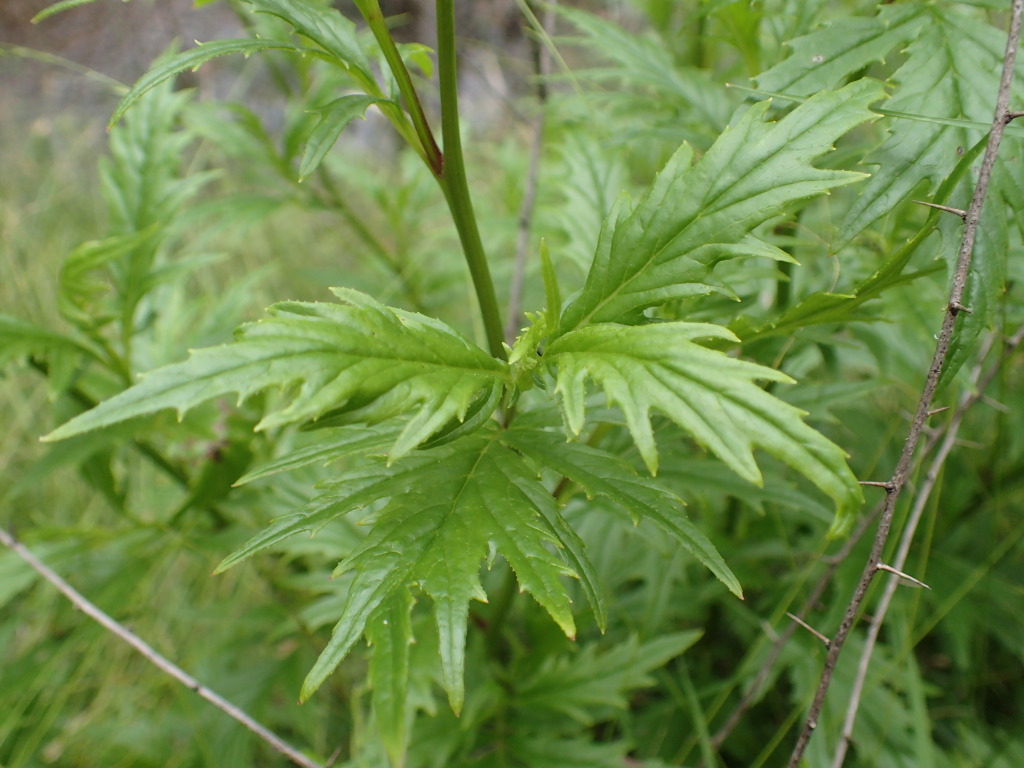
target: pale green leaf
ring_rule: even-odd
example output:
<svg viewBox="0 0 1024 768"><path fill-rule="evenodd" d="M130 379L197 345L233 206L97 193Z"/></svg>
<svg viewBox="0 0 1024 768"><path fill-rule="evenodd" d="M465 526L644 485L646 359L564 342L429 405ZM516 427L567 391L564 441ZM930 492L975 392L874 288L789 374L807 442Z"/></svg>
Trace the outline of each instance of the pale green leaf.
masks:
<svg viewBox="0 0 1024 768"><path fill-rule="evenodd" d="M109 122L109 127L113 127L140 98L155 87L185 71L193 71L212 59L225 55L239 53L248 56L256 52L267 50L285 50L302 53L303 48L284 41L245 38L218 40L200 44L195 47L171 57L159 63L140 78L124 96L116 108Z"/></svg>
<svg viewBox="0 0 1024 768"><path fill-rule="evenodd" d="M882 6L878 15L871 17L848 17L823 25L819 29L789 42L790 56L755 78L758 87L763 90L805 96L836 87L847 77L873 63L882 61L899 46L914 38L925 20L918 2Z"/></svg>
<svg viewBox="0 0 1024 768"><path fill-rule="evenodd" d="M32 24L37 24L52 16L73 8L95 2L95 0L61 0L38 12L31 20Z"/></svg>
<svg viewBox="0 0 1024 768"><path fill-rule="evenodd" d="M386 307L367 296L347 289L334 289L344 304L287 302L272 306L267 319L241 327L235 343L194 351L189 360L152 371L140 383L58 428L44 439L57 440L157 410L174 407L180 415L201 402L235 391L242 399L268 388L295 388L287 406L264 417L259 426L264 428L313 419L327 412L343 409L353 413L353 419L375 422L418 408L391 446L392 461L409 452L453 418L462 418L479 394L503 386L508 376L506 364L494 359L439 321Z"/></svg>
<svg viewBox="0 0 1024 768"><path fill-rule="evenodd" d="M943 267L939 263L909 274L904 272L912 257L935 229L936 224L949 215L932 208L927 219L912 239L896 250L868 277L861 281L848 293L823 292L813 293L771 321L759 323L752 322L748 316L742 316L730 324L730 329L745 343L768 336L789 335L802 328L829 323L878 319L863 311L861 306L892 288L928 275ZM955 189L969 171L987 142L987 138L982 138L963 154L952 171L937 189L932 202L948 205Z"/></svg>
<svg viewBox="0 0 1024 768"><path fill-rule="evenodd" d="M724 127L735 104L727 90L705 69L686 65L676 47L657 35L631 31L617 21L606 19L602 15L566 5L551 4L558 13L568 19L582 35L563 38L560 42L587 48L588 60L595 58L607 63L582 69L574 68L570 77L596 86L588 91L588 100L596 104L598 113L620 113L627 119L643 121L645 132L669 136L676 144L682 138L695 141L702 146L709 141Z"/></svg>
<svg viewBox="0 0 1024 768"><path fill-rule="evenodd" d="M843 451L802 421L803 412L768 394L754 383L758 380L789 382L789 377L778 371L738 359L693 343L698 339L736 340L727 329L711 325L674 322L635 326L598 325L581 328L549 344L542 359L556 377L556 391L560 396L566 425L570 435L578 435L584 424L586 381L590 378L602 387L609 402L620 407L641 456L652 473L657 471L658 459L650 419L653 411L661 412L749 482L761 484L761 475L752 452L760 447L800 472L837 502L836 530L842 529L863 500L859 484L846 463Z"/></svg>
<svg viewBox="0 0 1024 768"><path fill-rule="evenodd" d="M1005 45L1005 33L983 20L977 12L949 3L908 2L882 5L874 18L843 19L792 42L793 55L755 79L761 89L805 96L838 84L844 78L895 52L906 58L891 78L896 86L885 113L913 118L890 120L890 136L868 160L879 167L847 213L833 247L839 248L902 201L926 179L932 188L956 166L961 152L979 139L979 131L990 125L999 71Z"/></svg>
<svg viewBox="0 0 1024 768"><path fill-rule="evenodd" d="M388 494L388 489L395 485L394 479L382 466L374 464L361 469L348 469L341 480L332 483L328 492L316 496L295 512L276 519L266 528L246 542L243 546L222 560L212 573L219 574L254 555L299 533L309 532L313 535L329 523Z"/></svg>
<svg viewBox="0 0 1024 768"><path fill-rule="evenodd" d="M294 450L279 458L258 466L245 474L234 483L238 486L279 473L317 464L323 466L349 456L384 455L397 436L396 426L390 424L385 427L348 426L316 430L314 439L310 444Z"/></svg>
<svg viewBox="0 0 1024 768"><path fill-rule="evenodd" d="M823 92L811 98L777 123L764 123L768 103L752 105L694 165L691 150L684 144L664 168L648 193L631 212L621 208L606 222L585 287L563 312L561 332L598 322L638 322L643 310L670 300L708 293L716 288L708 281L716 263L754 251L760 256L764 249L755 242L744 248L744 240L756 227L781 213L788 205L862 178L862 174L813 168L811 161L830 150L834 141L855 126L875 117L866 106L884 97L880 83L862 79L838 91Z"/></svg>
<svg viewBox="0 0 1024 768"><path fill-rule="evenodd" d="M646 518L673 537L725 584L730 591L742 599L742 587L712 543L683 513L684 501L651 479L639 476L621 457L578 443L566 443L560 434L540 429L511 429L505 440L542 466L551 469L578 484L591 497L599 495L610 500L629 514L635 524Z"/></svg>
<svg viewBox="0 0 1024 768"><path fill-rule="evenodd" d="M902 112L990 122L999 78L998 73L1005 47L1005 33L951 4L920 4L920 11L925 17L920 33L906 49L906 63L892 75L898 86L888 107ZM868 160L878 164L878 168L848 212L837 235L835 247L840 247L901 202L923 181L927 180L931 191L955 167L962 153L980 138L979 130L905 120L893 120L889 138Z"/></svg>
<svg viewBox="0 0 1024 768"><path fill-rule="evenodd" d="M74 340L62 334L10 315L0 313L0 368L15 360L28 357L51 354L58 351L72 352L76 355L93 355L89 350Z"/></svg>
<svg viewBox="0 0 1024 768"><path fill-rule="evenodd" d="M312 3L307 0L245 0L258 11L273 15L285 21L303 36L313 41L329 54L333 62L344 68L367 90L375 93L377 89L368 58L358 40L355 23L341 14L335 7Z"/></svg>
<svg viewBox="0 0 1024 768"><path fill-rule="evenodd" d="M314 111L319 115L320 119L309 138L303 153L298 174L300 182L306 178L316 169L333 146L349 123L356 118L363 118L367 107L379 100L359 93L342 97Z"/></svg>
<svg viewBox="0 0 1024 768"><path fill-rule="evenodd" d="M540 245L540 252L543 280L545 292L546 304L544 315L547 328L550 332L556 330L560 322L560 315L562 303L562 298L556 270L550 256L546 241L542 239Z"/></svg>

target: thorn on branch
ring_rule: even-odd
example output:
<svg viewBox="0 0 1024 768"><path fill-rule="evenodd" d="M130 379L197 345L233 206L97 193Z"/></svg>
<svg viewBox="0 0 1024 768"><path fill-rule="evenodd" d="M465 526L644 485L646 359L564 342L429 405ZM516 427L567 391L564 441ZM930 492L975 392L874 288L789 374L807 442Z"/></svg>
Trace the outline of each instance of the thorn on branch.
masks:
<svg viewBox="0 0 1024 768"><path fill-rule="evenodd" d="M944 412L950 410L950 406L943 406L943 407L932 409L927 412L927 416L930 418L934 416Z"/></svg>
<svg viewBox="0 0 1024 768"><path fill-rule="evenodd" d="M924 206L929 207L956 215L963 220L966 221L967 213L965 210L925 201L914 200L913 202Z"/></svg>
<svg viewBox="0 0 1024 768"><path fill-rule="evenodd" d="M1012 111L1006 113L1005 122L1008 124L1017 118L1024 117L1024 111Z"/></svg>
<svg viewBox="0 0 1024 768"><path fill-rule="evenodd" d="M887 572L897 576L906 582L910 582L911 585L931 590L931 587L925 583L891 566L881 563L876 565L876 570Z"/></svg>
<svg viewBox="0 0 1024 768"><path fill-rule="evenodd" d="M799 617L789 612L785 614L792 620L816 637L825 645L826 649L831 646L831 640L823 634L815 629Z"/></svg>
<svg viewBox="0 0 1024 768"><path fill-rule="evenodd" d="M955 314L964 313L969 314L973 314L972 310L962 304L958 301L951 301L948 306L948 310Z"/></svg>
<svg viewBox="0 0 1024 768"><path fill-rule="evenodd" d="M895 488L893 481L858 481L861 486L876 487L885 489L887 493L891 493Z"/></svg>

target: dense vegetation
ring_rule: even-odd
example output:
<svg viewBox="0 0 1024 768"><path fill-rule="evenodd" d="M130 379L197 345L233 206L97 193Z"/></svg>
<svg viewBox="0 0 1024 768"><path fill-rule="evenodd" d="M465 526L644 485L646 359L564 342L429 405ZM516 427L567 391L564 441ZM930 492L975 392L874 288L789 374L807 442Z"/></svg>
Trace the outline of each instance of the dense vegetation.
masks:
<svg viewBox="0 0 1024 768"><path fill-rule="evenodd" d="M529 43L503 63L509 99L498 122L459 100L454 2L438 0L436 41L397 44L376 0L356 0L349 19L320 0L237 0L245 36L170 51L122 95L96 175L84 177L54 159L60 137L26 146L6 177L0 360L9 422L0 523L108 614L321 764L360 766L784 766L820 679L828 642L848 610L866 614L847 642L804 760L811 766L841 764L871 766L1017 766L1024 757L1024 641L1019 606L1024 583L1021 386L1024 130L1009 121L990 181L978 170L991 133L1009 25L1008 2L692 2L518 3ZM0 552L0 766L285 765L285 757L86 619L10 550ZM907 575L887 611L886 578L874 578L863 609L849 609L880 516L894 525L881 559ZM177 79L198 67L232 79L231 99L201 99ZM933 403L918 404L944 316L953 335ZM928 418L905 489L896 467L917 408ZM956 274L975 223L977 235L962 297ZM989 192L978 223L970 213L977 185ZM1010 104L1024 105L1019 77Z"/></svg>

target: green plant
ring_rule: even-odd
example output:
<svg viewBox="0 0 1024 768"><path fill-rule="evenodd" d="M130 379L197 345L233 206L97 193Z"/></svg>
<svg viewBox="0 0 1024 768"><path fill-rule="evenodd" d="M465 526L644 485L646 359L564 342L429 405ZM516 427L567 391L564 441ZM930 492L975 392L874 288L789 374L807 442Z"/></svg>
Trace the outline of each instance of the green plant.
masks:
<svg viewBox="0 0 1024 768"><path fill-rule="evenodd" d="M647 519L736 594L761 575L748 564L736 574L714 547L715 533L744 541L737 527L757 526L764 547L789 535L764 533L762 524L736 522L739 505L770 507L779 526L795 525L791 565L848 533L860 513L861 490L843 449L804 420L824 422L853 397L877 389L855 352L840 362L843 344L885 348L884 334L851 325L894 315L893 299L935 279L922 247L944 234L939 212L910 213L906 196L924 188L939 205L955 206L969 193L969 171L983 144L971 138L994 90L986 66L1003 55L992 44L1002 34L973 11L914 1L839 20L797 41L791 56L754 80L762 92L782 93L776 101L728 102L708 75L688 76L706 54L677 62L666 42L688 34L666 4L646 3L666 39L638 36L574 8L560 11L618 68L580 71L579 80L641 84L581 138L579 113L592 117L596 102L565 96L555 131L560 163L606 181L627 176L620 159L597 150L603 132L647 141L645 165L660 165L654 180L642 178L636 200L597 184L572 192L537 216L551 222L549 244L538 244L533 293L544 307L525 314L526 328L508 340L461 148L453 1L437 2L440 141L413 72L432 69L422 45L396 45L375 0L356 1L366 33L322 2L250 0L239 5L254 34L243 39L210 41L160 62L126 94L112 119L112 158L103 173L110 235L74 250L61 271L60 310L70 333L0 317L4 362L26 359L48 377L52 390L81 411L45 438L57 442L45 471L67 462L90 462L88 476L116 509L129 510L128 490L116 475L125 445L186 490L161 523L171 529L199 513L206 528L197 538L228 530L235 539L260 518L277 518L216 568L219 573L272 546L287 553L298 575L308 554L339 561L313 625L335 625L299 694L306 700L324 683L364 636L371 644L365 675L379 741L393 765L620 765L630 746L657 730L660 703L633 726L608 714L687 648L698 635L677 631L679 617L734 610L705 596L671 612L663 605L676 586L692 578L677 555L644 529L625 530ZM193 338L208 341L173 312L203 312L182 298L203 259L188 256L195 221L292 204L332 211L354 233L394 287L380 293L334 287L335 302L278 301L266 318L240 326L233 342L194 350L185 362L169 362ZM329 150L348 125L372 107L387 119L436 185L457 234L477 314L460 330L430 294L431 271L389 247L352 205L360 182L378 202L390 195L415 196L417 185L345 179L328 165ZM280 148L242 106L225 125L168 87L175 75L230 53L296 56L301 92L293 94ZM977 310L958 326L945 384L954 387L956 372L998 314L1007 250L1020 247L1005 212L1020 206L1011 163L999 165L980 263L966 300ZM700 26L718 29L737 52L736 68L754 75L777 54L770 13L733 2L700 9ZM177 157L201 137L216 150L254 158L258 195L201 196L212 173L182 174ZM719 745L689 672L673 685L677 705L697 723L695 742L663 736L651 760L683 761L698 741L707 764ZM992 58L935 84L914 56ZM850 168L871 160L871 124L883 114L890 132L870 180ZM822 253L849 247L850 273L834 288ZM197 473L168 453L175 445L200 444L208 459ZM874 71L878 58L908 42L908 61L893 72ZM812 19L781 3L787 36L809 30ZM527 591L550 618L518 606L522 627L511 626L517 591ZM353 738L353 761L381 760L378 744ZM878 453L846 432L860 471ZM806 665L789 660L799 699L811 687ZM942 118L927 119L922 93L944 95ZM434 679L445 691L453 716L436 710L429 690ZM887 97L879 78L890 75L897 85L885 111L870 109ZM683 496L714 512L692 521L684 510ZM642 559L650 549L672 562L663 574ZM737 760L757 760L754 735L737 749ZM604 221L598 230L579 232L567 220ZM839 41L855 41L837 58L811 52L837 49ZM238 493L257 513L238 518ZM403 309L383 302L384 292L408 301ZM594 736L602 721L616 724L603 739ZM297 544L296 533L318 534L311 545ZM637 561L616 566L616 547ZM207 404L233 392L239 404ZM246 287L227 306L242 311ZM589 637L579 654L565 640ZM549 724L537 712L568 716Z"/></svg>

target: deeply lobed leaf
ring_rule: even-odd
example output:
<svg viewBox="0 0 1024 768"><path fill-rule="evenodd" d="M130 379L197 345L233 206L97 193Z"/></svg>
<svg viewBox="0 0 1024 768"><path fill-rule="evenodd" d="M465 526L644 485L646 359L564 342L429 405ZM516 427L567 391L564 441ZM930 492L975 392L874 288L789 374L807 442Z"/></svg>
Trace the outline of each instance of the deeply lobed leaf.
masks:
<svg viewBox="0 0 1024 768"><path fill-rule="evenodd" d="M862 178L862 174L814 168L811 161L829 150L835 140L855 126L875 117L866 106L885 97L879 82L864 79L842 89L815 95L776 124L764 124L768 103L753 105L734 125L725 131L700 161L693 165L691 148L684 144L663 169L650 191L631 212L621 207L606 222L583 290L565 309L560 329L562 333L597 322L638 322L644 309L672 300L718 290L709 278L718 261L752 253L787 258L784 253L750 237L753 230L792 203Z"/></svg>
<svg viewBox="0 0 1024 768"><path fill-rule="evenodd" d="M571 657L552 657L518 686L516 693L516 704L527 712L545 717L555 713L563 714L587 725L593 725L596 710L626 708L629 702L625 694L655 684L650 673L682 654L702 637L700 631L686 631L664 635L642 643L635 636L602 652L597 644L588 645L578 654Z"/></svg>
<svg viewBox="0 0 1024 768"><path fill-rule="evenodd" d="M742 598L741 585L711 542L686 516L682 499L649 478L640 476L620 457L580 443L565 443L563 436L545 429L513 429L508 432L505 440L543 467L553 470L576 483L590 496L603 496L628 513L635 524L646 518L680 543L718 578L736 595Z"/></svg>
<svg viewBox="0 0 1024 768"><path fill-rule="evenodd" d="M407 590L400 590L383 604L367 626L367 637L374 649L368 671L368 678L372 691L372 700L379 730L392 766L400 768L404 765L408 734L408 714L409 646L414 641L410 617L413 601Z"/></svg>
<svg viewBox="0 0 1024 768"><path fill-rule="evenodd" d="M861 489L845 461L844 451L802 421L803 412L767 393L754 382L760 379L787 383L791 379L779 371L734 358L694 343L698 339L736 339L728 330L714 325L673 322L636 326L597 325L578 329L552 342L545 351L544 363L556 378L556 392L560 395L567 432L577 436L584 426L587 379L595 380L603 389L609 401L621 409L642 458L653 475L659 468L650 418L653 410L664 414L744 478L758 485L762 477L753 456L754 448L762 448L806 476L837 503L836 531L844 529L862 500Z"/></svg>
<svg viewBox="0 0 1024 768"><path fill-rule="evenodd" d="M917 2L882 5L874 18L846 19L793 41L790 57L756 78L759 88L802 96L833 86L854 72L899 50L907 58L891 77L896 87L887 109L902 116L890 122L890 136L869 159L878 168L847 214L833 247L839 248L895 207L926 179L932 189L954 168L964 150L975 143L981 134L965 120L989 124L1006 34L979 18L978 13L951 3Z"/></svg>
<svg viewBox="0 0 1024 768"><path fill-rule="evenodd" d="M68 422L43 439L57 440L163 408L174 408L181 414L201 402L235 391L242 399L264 389L298 387L286 408L267 414L259 425L264 428L313 419L330 410L343 410L355 420L378 421L419 407L389 450L392 461L408 453L453 418L462 418L480 393L502 387L508 379L507 366L483 352L440 321L386 307L362 293L338 288L335 292L346 304L286 302L271 307L269 319L242 326L234 343L192 352L189 360L147 373L142 382Z"/></svg>
<svg viewBox="0 0 1024 768"><path fill-rule="evenodd" d="M499 430L489 427L445 447L415 454L390 469L377 468L377 481L370 480L355 491L348 476L314 503L322 519L342 515L378 501L383 504L364 543L338 566L334 575L353 572L343 615L335 628L330 642L306 679L301 698L309 697L356 643L370 616L397 591L416 583L432 598L440 639L443 680L453 707L458 712L463 702L463 671L469 600L487 600L477 573L491 545L509 562L522 589L531 593L570 637L576 630L562 576L574 574L557 551L576 547L555 522L558 514L554 501L519 455L501 442Z"/></svg>

